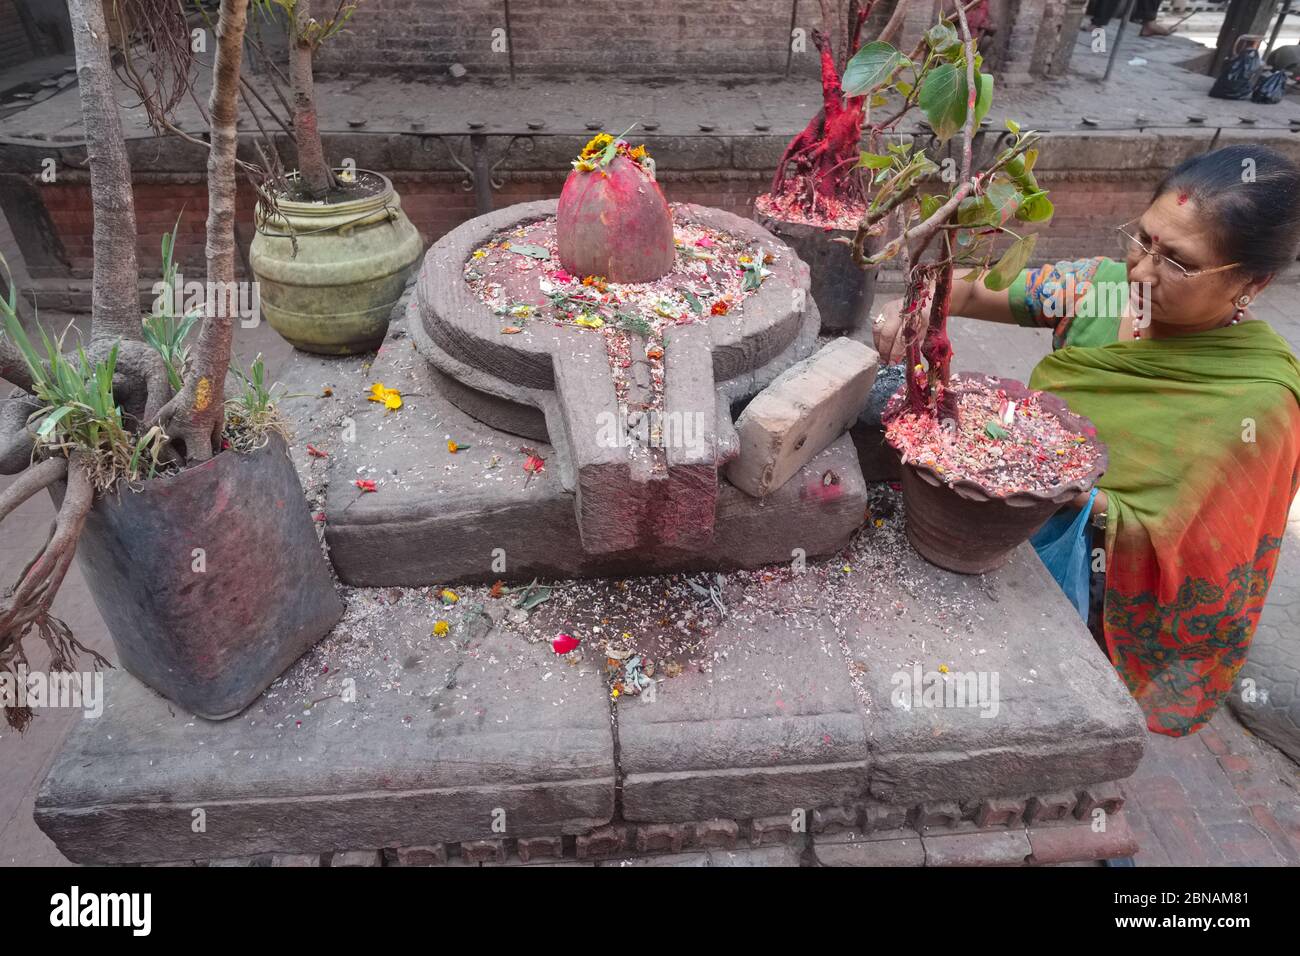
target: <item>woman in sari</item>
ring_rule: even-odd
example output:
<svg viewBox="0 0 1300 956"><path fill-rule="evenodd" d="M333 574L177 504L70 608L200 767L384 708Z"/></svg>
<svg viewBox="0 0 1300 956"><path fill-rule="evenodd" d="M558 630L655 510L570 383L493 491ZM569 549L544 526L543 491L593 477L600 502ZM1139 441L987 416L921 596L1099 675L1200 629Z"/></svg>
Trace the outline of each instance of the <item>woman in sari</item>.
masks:
<svg viewBox="0 0 1300 956"><path fill-rule="evenodd" d="M1035 367L1028 385L1056 394L1094 423L1109 452L1109 470L1101 477L1091 516L1105 554L1105 571L1095 576L1089 627L1145 712L1150 730L1177 737L1200 730L1230 691L1246 656L1278 559L1289 508L1300 484L1300 366L1284 339L1250 312L1249 303L1300 253L1300 168L1269 147L1239 144L1190 158L1165 175L1145 212L1115 231L1123 255L1057 262L1022 271L1010 289L993 293L980 282L953 282L952 314L991 321L1053 327L1053 352ZM876 319L876 340L883 359L898 361L902 348L896 300Z"/></svg>

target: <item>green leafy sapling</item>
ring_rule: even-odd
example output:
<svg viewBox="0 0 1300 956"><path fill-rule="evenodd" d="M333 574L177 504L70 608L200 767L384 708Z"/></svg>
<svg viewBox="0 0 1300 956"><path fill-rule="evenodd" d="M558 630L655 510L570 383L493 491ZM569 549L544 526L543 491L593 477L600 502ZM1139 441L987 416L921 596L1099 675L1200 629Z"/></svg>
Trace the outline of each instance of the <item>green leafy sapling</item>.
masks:
<svg viewBox="0 0 1300 956"><path fill-rule="evenodd" d="M977 52L964 11L974 3L957 4L955 24L945 17L927 31L909 57L886 42L867 43L852 59L844 73L844 94L880 97L892 92L901 97L902 107L885 121L871 124L867 150L862 151L858 166L869 172L872 187L865 217L850 241L855 261L867 269L902 256L907 289L901 314L907 354L907 398L911 410L957 419L956 401L949 389L952 350L947 328L954 268L971 266L967 280L982 278L987 289L1007 289L1032 256L1036 235L1021 235L1012 224L1046 222L1053 214L1052 204L1032 173L1039 136L1006 119L1008 143L984 170L972 171L972 139L993 102L993 76L980 72L983 57ZM949 157L938 163L906 142L880 144L906 114L919 107L940 145L961 134L960 161ZM879 249L868 251L868 242L882 234L891 215L897 223L896 235ZM1014 240L995 260L993 244L1004 233ZM924 254L937 237L941 250L927 261Z"/></svg>

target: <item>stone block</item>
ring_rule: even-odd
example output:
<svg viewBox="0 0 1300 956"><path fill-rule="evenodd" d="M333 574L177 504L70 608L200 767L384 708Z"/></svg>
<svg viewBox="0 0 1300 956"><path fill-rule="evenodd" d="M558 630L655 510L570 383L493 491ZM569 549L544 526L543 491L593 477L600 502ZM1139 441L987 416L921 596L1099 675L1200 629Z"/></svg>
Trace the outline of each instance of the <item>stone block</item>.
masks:
<svg viewBox="0 0 1300 956"><path fill-rule="evenodd" d="M793 817L789 815L775 815L751 820L750 831L750 844L754 847L765 845L794 843L797 835L792 828Z"/></svg>
<svg viewBox="0 0 1300 956"><path fill-rule="evenodd" d="M391 848L385 850L385 860L388 865L413 867L442 865L446 864L448 858L447 847L441 842L433 845Z"/></svg>
<svg viewBox="0 0 1300 956"><path fill-rule="evenodd" d="M461 856L466 862L478 864L485 863L501 863L505 861L507 855L503 839L489 839L487 840L464 841L460 844Z"/></svg>
<svg viewBox="0 0 1300 956"><path fill-rule="evenodd" d="M597 861L597 866L603 868L613 867L622 868L663 867L707 867L711 864L709 854L702 852L666 854L642 857L630 857Z"/></svg>
<svg viewBox="0 0 1300 956"><path fill-rule="evenodd" d="M1031 846L1023 829L1003 831L992 830L976 832L938 835L924 835L921 839L924 846L926 866L1022 866L1031 852Z"/></svg>
<svg viewBox="0 0 1300 956"><path fill-rule="evenodd" d="M1039 865L1094 861L1134 856L1139 850L1138 842L1123 814L1107 817L1105 830L1097 833L1089 823L1075 823L1070 825L1028 828L1028 837L1033 853L1028 862Z"/></svg>
<svg viewBox="0 0 1300 956"><path fill-rule="evenodd" d="M659 687L653 705L632 703L619 706L619 734L625 820L644 823L687 822L716 817L738 820L780 816L788 830L794 811L854 802L865 788L868 754L862 718L842 659L825 653L819 640L792 640L788 624L765 610L756 625L741 625L726 618L710 638L729 650L705 673L691 667ZM782 692L775 694L770 680L775 668L781 673Z"/></svg>
<svg viewBox="0 0 1300 956"><path fill-rule="evenodd" d="M1075 793L1067 791L1032 795L1026 804L1025 823L1032 826L1072 819L1072 815L1077 799Z"/></svg>
<svg viewBox="0 0 1300 956"><path fill-rule="evenodd" d="M620 825L611 825L594 830L589 833L578 835L576 842L576 855L579 860L616 856L627 848L627 827Z"/></svg>
<svg viewBox="0 0 1300 956"><path fill-rule="evenodd" d="M319 867L323 865L321 854L276 854L271 857L271 867Z"/></svg>
<svg viewBox="0 0 1300 956"><path fill-rule="evenodd" d="M735 848L739 834L739 827L736 821L727 819L713 819L699 822L694 825L694 846L705 848L713 848L729 850Z"/></svg>
<svg viewBox="0 0 1300 956"><path fill-rule="evenodd" d="M856 828L860 825L860 813L857 807L834 806L830 807L820 808L814 811L812 822L812 832L818 834Z"/></svg>
<svg viewBox="0 0 1300 956"><path fill-rule="evenodd" d="M652 824L637 826L636 831L636 848L638 853L679 853L690 839L692 834L690 826L683 824Z"/></svg>
<svg viewBox="0 0 1300 956"><path fill-rule="evenodd" d="M814 841L813 853L818 863L823 866L836 867L919 867L925 865L925 853L920 836L914 835L908 838L847 843L825 844Z"/></svg>
<svg viewBox="0 0 1300 956"><path fill-rule="evenodd" d="M874 596L880 607L902 607L896 625L888 618L852 630L844 639L852 658L872 662L859 681L875 704L868 719L871 754L870 795L885 803L909 805L927 801L968 801L990 796L1053 792L1127 776L1137 769L1147 738L1142 712L1030 546L1025 543L1000 570L976 576L939 571L907 549L899 555L897 577L924 576L927 594L943 594L945 602L966 607L960 626L941 620L928 608L928 598L876 586ZM973 706L942 698L929 704L914 688L918 668L921 678L982 683ZM916 662L917 648L925 644L925 665ZM948 675L938 675L939 665L948 667Z"/></svg>
<svg viewBox="0 0 1300 956"><path fill-rule="evenodd" d="M526 646L507 633L467 631L459 641L430 641L428 603L389 605L366 631L366 657L355 672L323 668L313 651L284 675L295 694L271 691L238 718L217 723L192 719L119 670L106 673L104 715L96 721L79 721L43 784L35 812L38 825L76 862L106 864L158 859L203 859L271 853L328 853L341 846L415 847L493 837L494 811L504 810L514 838L583 832L610 821L614 808L614 764L607 689L599 674L564 667L544 682L556 659L549 646ZM468 653L518 661L523 670L489 670L449 689L448 680ZM409 661L401 672L401 694L386 689L381 678L394 661ZM356 679L357 700L346 704L338 697L340 679ZM194 809L206 810L208 829L197 833L190 826ZM420 634L420 655L411 658L411 635ZM233 753L275 756L270 759L229 759ZM304 716L301 700L323 699ZM317 647L329 655L334 635Z"/></svg>
<svg viewBox="0 0 1300 956"><path fill-rule="evenodd" d="M954 801L926 801L919 806L913 816L913 826L918 830L924 831L930 829L953 827L963 820L963 812L960 806Z"/></svg>
<svg viewBox="0 0 1300 956"><path fill-rule="evenodd" d="M331 868L380 867L384 864L381 851L376 849L374 850L363 850L339 851L332 854L329 864Z"/></svg>
<svg viewBox="0 0 1300 956"><path fill-rule="evenodd" d="M973 819L977 826L982 828L993 827L1008 827L1022 824L1025 810L1025 800L1021 798L994 798L981 799L974 808Z"/></svg>
<svg viewBox="0 0 1300 956"><path fill-rule="evenodd" d="M801 867L800 857L803 847L792 845L771 846L730 850L715 849L707 851L711 867Z"/></svg>
<svg viewBox="0 0 1300 956"><path fill-rule="evenodd" d="M1114 816L1122 809L1125 799L1118 785L1111 781L1079 789L1076 793L1076 802L1073 812L1075 818L1081 820L1090 820L1094 810L1100 808L1109 816Z"/></svg>
<svg viewBox="0 0 1300 956"><path fill-rule="evenodd" d="M866 405L878 364L877 352L862 343L841 336L815 354L780 374L770 385L751 400L735 423L740 442L740 453L726 468L726 477L734 485L754 497L763 497L780 487L815 456L851 428Z"/></svg>
<svg viewBox="0 0 1300 956"><path fill-rule="evenodd" d="M529 863L539 860L552 859L557 860L563 858L563 839L559 836L541 836L543 837L521 838L517 840L516 850L521 861Z"/></svg>
<svg viewBox="0 0 1300 956"><path fill-rule="evenodd" d="M899 829L907 825L910 809L905 806L883 803L869 799L864 805L863 820L864 829L870 832Z"/></svg>

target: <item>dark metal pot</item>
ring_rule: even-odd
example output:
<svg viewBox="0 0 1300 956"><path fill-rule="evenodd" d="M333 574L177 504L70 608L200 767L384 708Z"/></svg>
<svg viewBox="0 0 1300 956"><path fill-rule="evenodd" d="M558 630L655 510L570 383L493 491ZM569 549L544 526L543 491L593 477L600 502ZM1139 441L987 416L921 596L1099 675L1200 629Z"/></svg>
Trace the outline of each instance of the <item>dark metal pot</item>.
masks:
<svg viewBox="0 0 1300 956"><path fill-rule="evenodd" d="M123 668L196 716L217 720L237 715L292 663L336 624L343 611L294 466L282 438L272 433L270 444L247 455L226 451L175 476L149 480L138 493L124 487L95 501L78 542L77 556L93 598L110 631Z"/></svg>
<svg viewBox="0 0 1300 956"><path fill-rule="evenodd" d="M765 228L790 246L810 268L812 295L820 313L822 331L845 333L868 344L872 343L869 313L874 296L877 269L865 270L854 262L850 246L832 240L836 238L853 238L855 230L828 230L811 225L786 221L756 213L754 218Z"/></svg>
<svg viewBox="0 0 1300 956"><path fill-rule="evenodd" d="M947 482L932 467L909 462L902 465L902 486L908 539L917 552L934 564L950 571L972 574L985 573L1003 565L1019 545L1033 536L1057 510L1083 492L1089 491L1108 466L1106 446L1096 436L1096 429L1088 419L1070 411L1064 400L1044 391L1039 400L1041 407L1057 417L1068 429L1088 435L1088 442L1100 452L1093 470L1084 478L1058 486L1046 494L1023 492L1000 497L975 480L963 479ZM978 381L1003 390L1013 401L1027 398L1031 391L1019 381L974 373L961 373L953 379L958 390L962 381Z"/></svg>

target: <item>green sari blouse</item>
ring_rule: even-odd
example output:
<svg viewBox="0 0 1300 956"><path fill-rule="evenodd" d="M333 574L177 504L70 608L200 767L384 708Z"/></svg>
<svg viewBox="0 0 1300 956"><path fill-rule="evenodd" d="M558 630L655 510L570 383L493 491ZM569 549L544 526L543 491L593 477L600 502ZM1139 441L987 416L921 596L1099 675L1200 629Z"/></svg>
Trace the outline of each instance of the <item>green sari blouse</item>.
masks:
<svg viewBox="0 0 1300 956"><path fill-rule="evenodd" d="M1053 349L1069 346L1103 346L1119 340L1119 324L1129 296L1126 264L1103 256L1071 260L1064 260L1021 271L1009 290L1011 312L1018 324L1028 327L1053 327ZM1067 287L1071 279L1076 285L1072 303L1067 297Z"/></svg>

